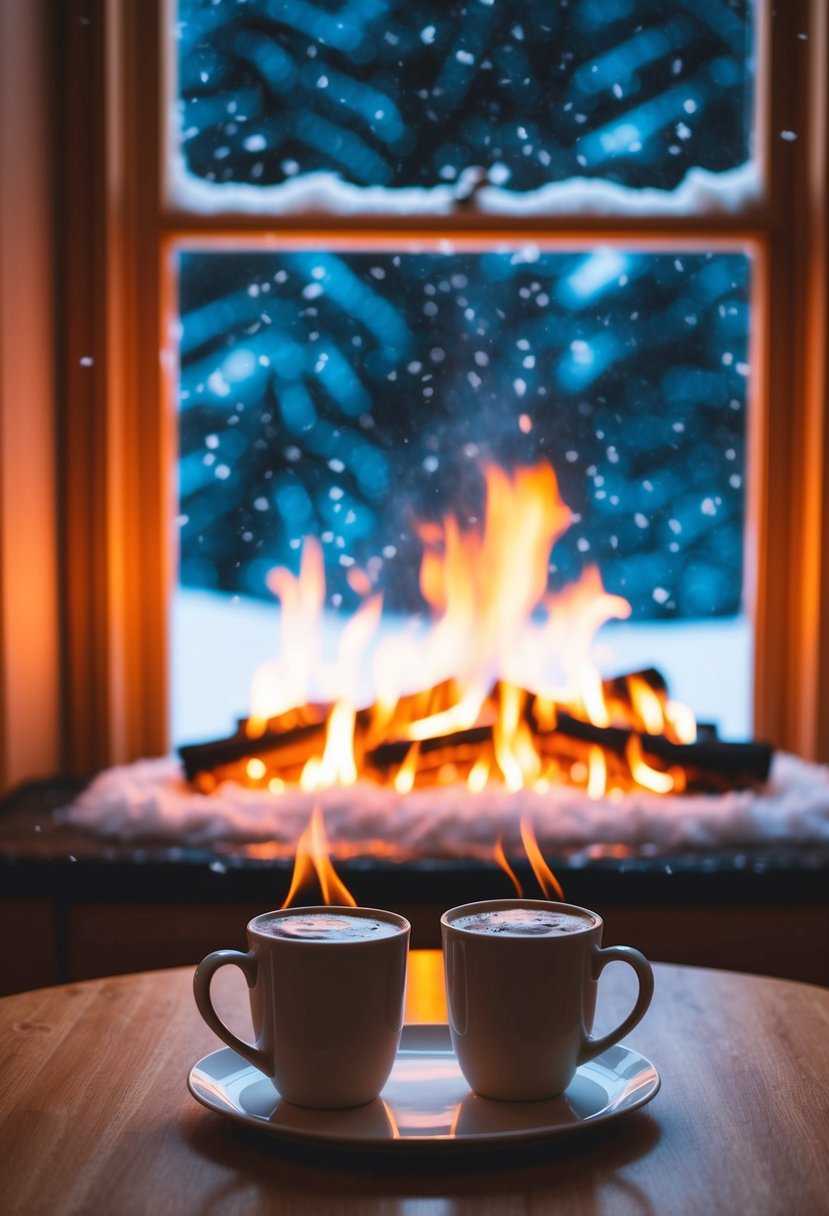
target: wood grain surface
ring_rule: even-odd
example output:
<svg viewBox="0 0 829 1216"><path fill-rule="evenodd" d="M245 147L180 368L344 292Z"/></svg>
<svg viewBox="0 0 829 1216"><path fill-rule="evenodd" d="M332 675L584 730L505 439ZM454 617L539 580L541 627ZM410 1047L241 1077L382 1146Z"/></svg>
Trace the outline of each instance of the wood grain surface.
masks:
<svg viewBox="0 0 829 1216"><path fill-rule="evenodd" d="M662 1076L662 1089L650 1105L603 1127L537 1146L451 1160L374 1158L310 1147L293 1147L236 1125L197 1104L186 1089L186 1073L196 1060L219 1045L194 1008L191 968L124 976L23 993L0 1000L0 1210L7 1215L170 1216L269 1213L281 1216L499 1216L673 1214L745 1216L823 1216L829 1212L829 990L794 982L657 964L655 1000L645 1020L625 1041L652 1060ZM443 1012L438 953L414 952L407 1015L409 1021L436 1020ZM632 982L625 968L612 964L603 975L597 1031L621 1017L632 998ZM245 982L228 967L216 977L217 1003L240 1032L247 1024Z"/></svg>

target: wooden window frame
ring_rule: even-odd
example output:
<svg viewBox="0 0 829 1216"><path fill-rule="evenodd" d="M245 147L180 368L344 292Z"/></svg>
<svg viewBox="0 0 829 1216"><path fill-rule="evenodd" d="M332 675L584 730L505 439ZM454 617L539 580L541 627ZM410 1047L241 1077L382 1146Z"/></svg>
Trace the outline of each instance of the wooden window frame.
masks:
<svg viewBox="0 0 829 1216"><path fill-rule="evenodd" d="M56 759L64 770L78 774L168 750L168 624L173 558L175 420L170 403L175 354L165 320L172 316L171 277L164 269L171 241L189 235L238 239L255 232L268 242L386 240L395 234L458 234L446 219L393 219L183 214L163 206L161 37L165 0L61 0L57 4L61 75L63 221L60 228L58 426L59 451L62 733ZM754 590L754 734L805 757L829 761L829 640L829 442L827 264L829 14L824 0L791 0L771 18L771 0L762 0L759 80L766 70L771 85L761 117L765 135L759 158L769 183L767 198L748 213L657 218L531 217L520 224L520 238L623 240L651 246L698 238L718 247L744 239L756 254L753 322L748 559ZM464 209L463 230L475 239L515 236L515 220L479 216ZM795 141L780 139L783 130L798 133ZM2 646L15 645L6 630Z"/></svg>
<svg viewBox="0 0 829 1216"><path fill-rule="evenodd" d="M52 87L53 38L43 3L0 0L0 359L0 790L32 773L56 768L61 758L60 675L60 627L58 609L58 531L56 515L56 442L53 404L56 351L53 306L55 289L54 186Z"/></svg>

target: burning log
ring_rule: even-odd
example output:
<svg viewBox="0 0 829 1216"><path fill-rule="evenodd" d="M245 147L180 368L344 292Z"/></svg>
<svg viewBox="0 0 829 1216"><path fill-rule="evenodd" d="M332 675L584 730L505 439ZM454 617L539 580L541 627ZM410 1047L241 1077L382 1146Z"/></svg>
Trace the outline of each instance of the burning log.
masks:
<svg viewBox="0 0 829 1216"><path fill-rule="evenodd" d="M322 752L334 703L314 702L266 720L253 730L250 719L241 720L234 735L224 739L181 746L179 752L187 779L193 782L199 774L212 772L255 758L278 770L301 767L309 758ZM394 734L416 719L437 713L457 703L461 698L454 680L446 680L430 689L400 697L387 717L375 705L357 713L355 724L358 734L370 740L380 730Z"/></svg>
<svg viewBox="0 0 829 1216"><path fill-rule="evenodd" d="M317 751L321 751L325 740L326 724L324 720L317 723L311 723L280 732L268 729L259 737L251 737L242 725L235 735L225 739L181 746L179 752L187 779L193 782L200 773L209 773L252 758L258 758L277 767L290 767L300 764Z"/></svg>
<svg viewBox="0 0 829 1216"><path fill-rule="evenodd" d="M305 537L298 576L280 567L268 579L281 604L284 653L256 673L251 699L256 711L229 739L183 747L179 750L187 777L205 794L227 779L280 794L291 783L307 791L352 785L362 776L404 794L417 786L461 780L474 792L493 782L515 792L523 788L548 789L559 781L583 787L590 799L638 788L677 793L687 789L714 790L757 784L767 778L772 752L763 743L726 744L699 730L690 709L671 700L662 674L652 668L602 680L591 659L592 642L604 622L629 616L630 604L605 590L597 567L587 567L577 581L551 594L548 583L549 554L573 518L560 496L553 467L543 464L509 471L486 465L484 516L418 525L423 550L418 587L433 617L433 627L424 638L384 639L392 648L375 653L378 699L356 713L356 677L367 661L366 648L380 625L382 599L366 576L352 569L352 588L363 601L341 631L335 664L324 661L320 641L326 595L323 547L315 537ZM531 693L541 672L556 670L562 686L556 694ZM312 688L337 689L337 701L310 704ZM398 697L396 689L414 683L421 691ZM448 665L464 678L440 680ZM481 696L493 672L500 678Z"/></svg>
<svg viewBox="0 0 829 1216"><path fill-rule="evenodd" d="M433 737L419 742L419 771L433 767L435 763L461 762L469 758L471 753L476 754L476 749L492 744L493 728L490 724L452 732L448 735ZM415 744L409 739L398 739L385 742L367 751L365 755L366 762L376 769L385 772L393 769L402 764Z"/></svg>
<svg viewBox="0 0 829 1216"><path fill-rule="evenodd" d="M354 756L367 774L384 783L393 780L399 790L445 781L447 773L468 778L474 766L483 767L484 774L499 773L498 725L508 702L512 705L513 723L526 731L546 777L581 784L593 752L600 749L606 787L637 785L633 763L645 771L646 789L711 792L755 786L767 780L773 750L763 742L731 743L719 741L713 728L700 730L694 742L683 742L667 712L670 706L665 679L653 668L602 680L600 693L613 724L597 725L544 698L498 682L485 699L475 726L415 739L412 724L428 725L460 702L460 692L453 680L401 698L389 708L376 703L352 715ZM242 721L230 738L179 748L187 779L206 792L225 780L298 782L308 761L318 761L325 751L329 730L339 708L331 704L312 703L261 722Z"/></svg>
<svg viewBox="0 0 829 1216"><path fill-rule="evenodd" d="M650 667L608 678L602 681L602 688L606 699L615 698L630 706L633 702L631 689L635 682L643 683L653 692L666 698L668 697L668 687L664 676L656 668Z"/></svg>
<svg viewBox="0 0 829 1216"><path fill-rule="evenodd" d="M677 744L665 738L619 727L599 727L560 711L556 728L548 732L540 732L537 737L542 756L572 761L585 758L583 749L571 750L565 744L597 745L624 761L632 738L638 742L645 757L657 761L664 769L679 767L685 770L688 789L698 792L720 792L724 789L738 789L762 784L768 777L773 748L761 742L735 743L706 739L695 743ZM447 763L468 761L470 750L493 743L493 726L486 725L425 740L420 743L419 772ZM380 771L392 770L402 764L413 745L409 740L392 740L366 752L365 761Z"/></svg>
<svg viewBox="0 0 829 1216"><path fill-rule="evenodd" d="M224 739L185 745L178 748L187 780L194 781L199 774L212 772L254 758L261 759L266 765L281 769L300 766L313 755L321 753L333 704L316 702L265 721L260 730L252 731L249 718L239 721L236 733ZM457 704L461 698L455 680L447 679L429 689L401 696L387 714L375 705L360 711L356 715L356 729L370 747L375 736L395 737L414 721L429 717ZM412 743L404 742L403 756ZM425 751L433 750L426 741Z"/></svg>
<svg viewBox="0 0 829 1216"><path fill-rule="evenodd" d="M773 752L770 745L760 742L728 742L716 739L703 738L693 743L676 743L660 735L653 735L621 727L598 727L561 711L555 730L539 736L542 753L554 748L556 734L588 744L594 744L623 757L627 754L631 738L637 740L645 757L657 760L665 769L676 766L686 770L688 789L700 792L721 792L724 788L735 789L761 784L768 779Z"/></svg>

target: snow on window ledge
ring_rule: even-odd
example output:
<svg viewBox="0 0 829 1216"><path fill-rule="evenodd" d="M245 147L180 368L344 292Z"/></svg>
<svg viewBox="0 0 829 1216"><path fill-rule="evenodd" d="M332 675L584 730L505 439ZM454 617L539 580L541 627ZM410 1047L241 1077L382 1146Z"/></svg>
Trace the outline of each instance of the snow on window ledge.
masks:
<svg viewBox="0 0 829 1216"><path fill-rule="evenodd" d="M761 182L756 161L749 161L735 169L720 173L693 168L674 190L634 189L599 179L573 178L521 194L488 184L477 190L472 208L479 214L523 217L534 216L680 216L737 214L761 198ZM241 183L213 183L189 174L180 154L173 158L168 185L168 204L175 209L203 215L239 213L253 215L285 215L308 214L327 215L446 216L459 211L455 185L441 185L428 189L417 187L392 190L381 186L359 187L328 172L313 172L273 186L262 187Z"/></svg>

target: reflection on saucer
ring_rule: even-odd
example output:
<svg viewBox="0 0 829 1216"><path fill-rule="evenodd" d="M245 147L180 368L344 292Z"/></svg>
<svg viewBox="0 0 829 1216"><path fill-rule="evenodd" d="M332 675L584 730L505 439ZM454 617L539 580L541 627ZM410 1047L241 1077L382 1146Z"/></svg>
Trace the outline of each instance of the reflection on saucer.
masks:
<svg viewBox="0 0 829 1216"><path fill-rule="evenodd" d="M416 1136L448 1136L454 1134L461 1098L469 1091L452 1050L435 1051L426 1058L419 1052L408 1052L404 1049L399 1054L389 1081L382 1095L396 1124L400 1138Z"/></svg>
<svg viewBox="0 0 829 1216"><path fill-rule="evenodd" d="M502 1135L518 1132L528 1132L581 1123L590 1112L601 1108L606 1095L598 1085L586 1078L577 1076L564 1095L554 1099L524 1102L488 1099L471 1092L462 1100L455 1130L458 1136Z"/></svg>
<svg viewBox="0 0 829 1216"><path fill-rule="evenodd" d="M396 1138L397 1129L382 1100L377 1099L361 1106L330 1110L323 1110L299 1107L280 1098L269 1117L284 1133L320 1137L336 1140L349 1140L379 1142Z"/></svg>

